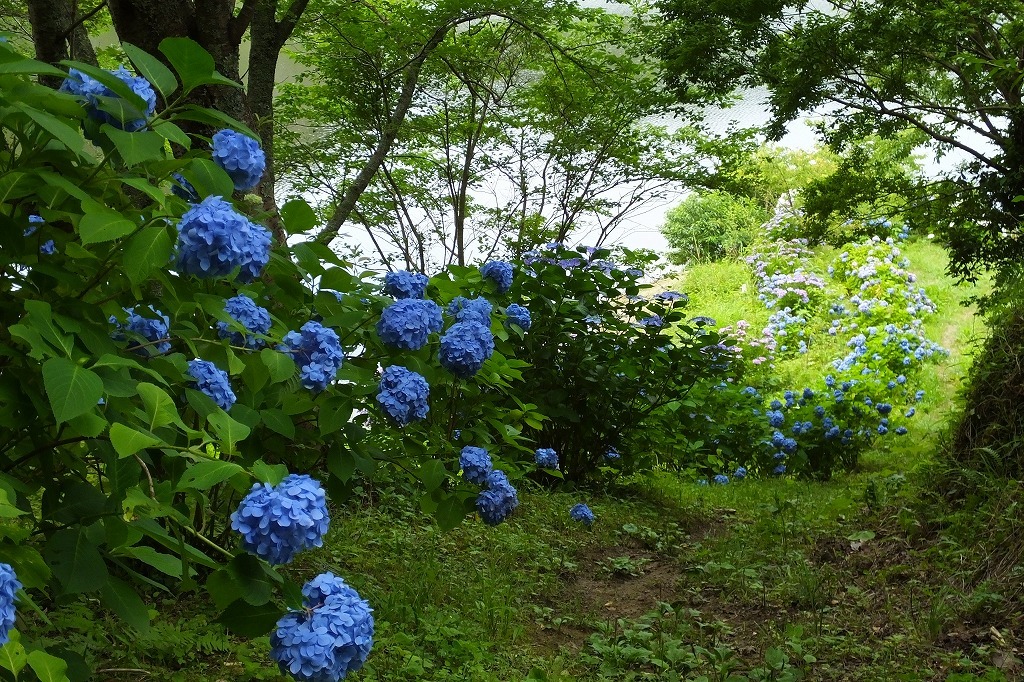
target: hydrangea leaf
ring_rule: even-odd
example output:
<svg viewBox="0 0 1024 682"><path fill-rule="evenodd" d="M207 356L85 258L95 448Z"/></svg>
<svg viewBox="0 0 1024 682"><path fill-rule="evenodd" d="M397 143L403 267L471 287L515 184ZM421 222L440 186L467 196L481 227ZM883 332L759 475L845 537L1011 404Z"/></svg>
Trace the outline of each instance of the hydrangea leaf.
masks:
<svg viewBox="0 0 1024 682"><path fill-rule="evenodd" d="M165 55L179 77L185 94L197 87L206 83L215 72L215 63L213 57L197 43L189 38L175 37L169 37L161 41L158 47L159 51Z"/></svg>
<svg viewBox="0 0 1024 682"><path fill-rule="evenodd" d="M276 383L284 381L291 378L296 369L296 364L289 355L270 349L262 349L260 356L264 364L269 371L272 381Z"/></svg>
<svg viewBox="0 0 1024 682"><path fill-rule="evenodd" d="M36 124L73 152L80 155L84 155L84 139L78 129L74 128L52 115L34 108L15 102L15 107L32 119Z"/></svg>
<svg viewBox="0 0 1024 682"><path fill-rule="evenodd" d="M170 259L172 250L172 241L166 228L161 226L145 227L126 244L122 261L125 272L133 284L140 284L147 279L153 271L166 265Z"/></svg>
<svg viewBox="0 0 1024 682"><path fill-rule="evenodd" d="M421 465L419 472L419 476L425 487L428 492L439 488L447 475L447 471L444 466L439 460L431 459Z"/></svg>
<svg viewBox="0 0 1024 682"><path fill-rule="evenodd" d="M110 441L120 458L129 457L146 448L151 447L160 443L160 439L148 434L136 430L119 423L114 423L110 429Z"/></svg>
<svg viewBox="0 0 1024 682"><path fill-rule="evenodd" d="M273 584L261 561L251 554L237 554L226 566L227 573L240 589L241 599L254 606L264 605L270 602L273 594Z"/></svg>
<svg viewBox="0 0 1024 682"><path fill-rule="evenodd" d="M27 660L28 664L41 682L68 682L67 671L67 663L62 659L49 654L42 650L36 650L27 655Z"/></svg>
<svg viewBox="0 0 1024 682"><path fill-rule="evenodd" d="M181 169L180 173L195 189L201 197L219 196L230 197L234 190L234 185L230 176L220 166L208 159L196 158L191 160L188 165Z"/></svg>
<svg viewBox="0 0 1024 682"><path fill-rule="evenodd" d="M266 427L275 432L290 439L295 435L295 427L291 418L280 409L272 408L268 409L260 410L260 416L263 423Z"/></svg>
<svg viewBox="0 0 1024 682"><path fill-rule="evenodd" d="M236 443L241 441L248 437L251 431L249 427L231 417L225 412L221 411L217 411L208 416L208 421L224 444L226 452L233 452Z"/></svg>
<svg viewBox="0 0 1024 682"><path fill-rule="evenodd" d="M131 167L147 161L156 161L165 158L164 137L152 131L140 131L130 132L121 130L109 124L105 124L100 127L103 132L113 143L119 154L127 167Z"/></svg>
<svg viewBox="0 0 1024 682"><path fill-rule="evenodd" d="M95 373L78 365L70 360L63 358L52 358L44 363L42 370L44 385L57 424L65 422L94 408L103 394L103 382Z"/></svg>
<svg viewBox="0 0 1024 682"><path fill-rule="evenodd" d="M140 634L147 634L150 630L150 622L148 608L133 588L120 579L110 576L101 591L101 600L104 605L120 617Z"/></svg>
<svg viewBox="0 0 1024 682"><path fill-rule="evenodd" d="M206 490L244 471L242 467L235 463L222 460L203 460L194 464L186 470L179 481L176 490L182 490L189 489Z"/></svg>
<svg viewBox="0 0 1024 682"><path fill-rule="evenodd" d="M80 220L78 230L82 241L85 245L115 240L128 235L137 229L137 225L119 213L109 209L90 206Z"/></svg>
<svg viewBox="0 0 1024 682"><path fill-rule="evenodd" d="M9 640L4 646L0 647L0 667L9 671L17 678L18 675L25 666L27 662L27 658L25 648L20 642L20 634L16 629L9 632Z"/></svg>
<svg viewBox="0 0 1024 682"><path fill-rule="evenodd" d="M106 566L98 548L100 543L104 540L102 526L98 523L87 528L79 526L58 531L47 542L45 556L53 573L68 593L76 593L91 592L102 588L109 576Z"/></svg>
<svg viewBox="0 0 1024 682"><path fill-rule="evenodd" d="M148 53L129 43L122 43L122 48L140 74L146 78L165 100L177 89L178 83L172 71L156 58Z"/></svg>
<svg viewBox="0 0 1024 682"><path fill-rule="evenodd" d="M5 543L0 546L0 555L4 556L4 561L11 565L25 589L41 589L45 587L51 576L51 571L42 556L35 548L22 544L13 544Z"/></svg>
<svg viewBox="0 0 1024 682"><path fill-rule="evenodd" d="M317 219L315 214L312 209L306 201L301 199L292 199L284 204L280 210L281 217L284 223L286 232L290 234L297 234L309 231L316 225Z"/></svg>
<svg viewBox="0 0 1024 682"><path fill-rule="evenodd" d="M255 606L240 598L231 603L222 613L217 621L223 624L230 630L236 634L245 637L256 637L265 635L272 630L280 617L284 614L284 610L272 602Z"/></svg>
<svg viewBox="0 0 1024 682"><path fill-rule="evenodd" d="M261 459L255 462L251 468L252 474L258 481L274 485L279 484L289 473L286 465L282 464L269 465Z"/></svg>

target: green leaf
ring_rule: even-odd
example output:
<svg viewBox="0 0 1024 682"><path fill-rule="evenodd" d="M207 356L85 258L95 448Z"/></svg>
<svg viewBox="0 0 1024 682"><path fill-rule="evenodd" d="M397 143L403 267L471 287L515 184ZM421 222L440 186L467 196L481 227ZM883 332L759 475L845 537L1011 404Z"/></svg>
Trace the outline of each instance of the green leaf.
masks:
<svg viewBox="0 0 1024 682"><path fill-rule="evenodd" d="M182 562L179 557L159 552L148 546L123 547L118 553L119 556L127 556L146 564L167 575L176 578L182 578Z"/></svg>
<svg viewBox="0 0 1024 682"><path fill-rule="evenodd" d="M473 509L473 505L472 498L461 498L455 495L450 495L441 500L434 512L435 519L436 519L440 528L445 531L451 530L458 526Z"/></svg>
<svg viewBox="0 0 1024 682"><path fill-rule="evenodd" d="M220 460L203 460L196 463L187 469L179 481L176 490L182 490L189 489L206 490L226 480L239 473L243 473L244 469L236 463Z"/></svg>
<svg viewBox="0 0 1024 682"><path fill-rule="evenodd" d="M100 129L113 143L119 154L127 167L131 167L143 162L160 160L166 157L164 146L164 138L155 132L149 131L126 132L108 124L103 124Z"/></svg>
<svg viewBox="0 0 1024 682"><path fill-rule="evenodd" d="M121 47L141 75L145 77L166 101L178 87L178 83L173 73L160 60L130 43L122 43Z"/></svg>
<svg viewBox="0 0 1024 682"><path fill-rule="evenodd" d="M122 177L120 179L122 183L139 191L145 194L156 203L162 204L166 196L162 190L143 178L128 178Z"/></svg>
<svg viewBox="0 0 1024 682"><path fill-rule="evenodd" d="M87 210L80 220L78 230L83 244L97 243L115 240L130 234L138 228L136 224L126 218L121 214L110 209L94 210Z"/></svg>
<svg viewBox="0 0 1024 682"><path fill-rule="evenodd" d="M166 228L162 226L153 226L144 228L130 239L125 246L122 261L125 272L133 284L137 285L145 281L154 270L167 266L172 254L172 241Z"/></svg>
<svg viewBox="0 0 1024 682"><path fill-rule="evenodd" d="M259 606L270 602L273 594L273 584L265 570L262 562L253 555L245 553L236 555L226 566L227 573L241 589L240 594L243 600L254 606Z"/></svg>
<svg viewBox="0 0 1024 682"><path fill-rule="evenodd" d="M7 203L12 200L32 194L36 189L34 178L30 175L26 173L18 171L12 171L0 175L0 204Z"/></svg>
<svg viewBox="0 0 1024 682"><path fill-rule="evenodd" d="M185 428L172 398L162 389L150 383L140 383L138 387L138 393L143 402L149 422L149 429L152 430L173 423L181 427Z"/></svg>
<svg viewBox="0 0 1024 682"><path fill-rule="evenodd" d="M67 73L48 64L32 59L23 59L21 60L8 62L0 64L0 74L7 75L12 75L16 74L25 75L44 75L62 78L67 78Z"/></svg>
<svg viewBox="0 0 1024 682"><path fill-rule="evenodd" d="M284 204L279 211L284 224L286 232L290 234L297 234L306 232L312 229L317 223L317 217L313 210L305 200L301 199L292 199Z"/></svg>
<svg viewBox="0 0 1024 682"><path fill-rule="evenodd" d="M295 431L295 427L291 418L283 411L279 409L273 408L261 410L260 415L262 421L269 429L290 439L294 437Z"/></svg>
<svg viewBox="0 0 1024 682"><path fill-rule="evenodd" d="M40 650L36 650L27 655L27 660L28 664L35 673L40 682L68 682L68 678L66 674L67 668L67 664L64 660Z"/></svg>
<svg viewBox="0 0 1024 682"><path fill-rule="evenodd" d="M144 449L161 443L161 440L150 435L138 431L116 422L110 429L110 441L119 457L129 457Z"/></svg>
<svg viewBox="0 0 1024 682"><path fill-rule="evenodd" d="M245 637L256 637L265 635L273 629L278 619L284 614L284 610L272 603L255 606L242 599L237 599L227 607L217 620L237 635Z"/></svg>
<svg viewBox="0 0 1024 682"><path fill-rule="evenodd" d="M212 127L229 128L242 133L256 140L261 138L242 122L216 110L192 105L188 105L176 115L176 119L190 120L206 124ZM224 78L223 83L238 86L238 84Z"/></svg>
<svg viewBox="0 0 1024 682"><path fill-rule="evenodd" d="M15 629L11 629L9 636L9 641L0 648L0 667L9 671L16 677L26 665L27 659L24 646L20 642L20 633Z"/></svg>
<svg viewBox="0 0 1024 682"><path fill-rule="evenodd" d="M244 424L234 419L221 410L220 410L209 415L207 420L223 443L227 452L233 452L235 448L235 444L247 438L251 432L250 428Z"/></svg>
<svg viewBox="0 0 1024 682"><path fill-rule="evenodd" d="M208 81L215 72L215 63L213 57L195 41L187 38L169 37L161 41L158 48L167 58L179 76L185 94Z"/></svg>
<svg viewBox="0 0 1024 682"><path fill-rule="evenodd" d="M96 526L87 528L79 526L73 528L60 530L50 537L45 549L45 555L52 571L68 593L76 593L91 592L102 588L108 577L107 569L99 550L99 540L102 540L102 529L97 533L93 530ZM99 539L94 539L97 534Z"/></svg>
<svg viewBox="0 0 1024 682"><path fill-rule="evenodd" d="M0 518L13 518L28 513L16 507L9 498L7 490L0 489Z"/></svg>
<svg viewBox="0 0 1024 682"><path fill-rule="evenodd" d="M261 351L260 356L270 373L273 382L281 382L291 378L296 370L296 365L290 355L270 348L266 348Z"/></svg>
<svg viewBox="0 0 1024 682"><path fill-rule="evenodd" d="M230 175L210 159L194 158L180 172L193 186L201 198L215 196L230 197L234 191L234 185Z"/></svg>
<svg viewBox="0 0 1024 682"><path fill-rule="evenodd" d="M110 576L101 593L102 603L124 620L134 629L141 634L148 634L150 627L149 613L146 605L132 587L120 579Z"/></svg>
<svg viewBox="0 0 1024 682"><path fill-rule="evenodd" d="M28 116L38 125L69 149L79 155L83 155L85 146L84 139L78 128L71 126L50 114L16 102L16 107Z"/></svg>
<svg viewBox="0 0 1024 682"><path fill-rule="evenodd" d="M44 301L34 300L27 300L24 305L28 315L28 320L31 327L56 348L61 349L66 355L70 356L74 346L74 340L69 336L65 335L55 323L50 305Z"/></svg>
<svg viewBox="0 0 1024 682"><path fill-rule="evenodd" d="M269 465L261 459L255 462L251 468L252 474L258 481L275 485L279 483L288 475L289 471L287 466L283 464Z"/></svg>
<svg viewBox="0 0 1024 682"><path fill-rule="evenodd" d="M69 420L94 408L102 396L103 386L101 378L90 370L84 368L65 358L51 358L44 363L42 370L44 385L55 418L58 424Z"/></svg>
<svg viewBox="0 0 1024 682"><path fill-rule="evenodd" d="M12 566L25 589L40 589L44 588L51 575L51 571L40 553L33 546L4 543L0 545L0 556L4 557L4 561Z"/></svg>
<svg viewBox="0 0 1024 682"><path fill-rule="evenodd" d="M419 470L419 476L425 487L428 492L438 489L447 476L447 472L442 462L434 458L423 463Z"/></svg>
<svg viewBox="0 0 1024 682"><path fill-rule="evenodd" d="M192 139L177 125L169 121L163 120L159 120L152 125L153 131L170 142L177 144L186 149L191 149Z"/></svg>

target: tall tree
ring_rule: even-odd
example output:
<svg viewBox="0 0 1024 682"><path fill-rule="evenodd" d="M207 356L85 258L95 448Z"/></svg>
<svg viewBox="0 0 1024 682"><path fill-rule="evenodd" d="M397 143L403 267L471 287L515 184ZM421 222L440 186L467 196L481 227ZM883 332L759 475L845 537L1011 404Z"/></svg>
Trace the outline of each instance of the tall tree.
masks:
<svg viewBox="0 0 1024 682"><path fill-rule="evenodd" d="M1016 239L1024 205L1014 199L1024 194L1024 109L1021 98L1024 75L1024 19L1019 1L987 0L965 3L949 0L830 0L811 4L786 0L663 0L660 4L666 24L661 50L669 82L682 100L707 92L724 99L736 86L767 85L774 117L768 129L773 138L781 137L787 123L803 112L825 111L832 121L823 131L828 142L838 149L872 132L886 138L910 128L926 135L937 154L960 153L967 161L921 192L922 218L936 221L951 250L953 273L969 279L988 266L1008 272L1024 257L1024 240Z"/></svg>

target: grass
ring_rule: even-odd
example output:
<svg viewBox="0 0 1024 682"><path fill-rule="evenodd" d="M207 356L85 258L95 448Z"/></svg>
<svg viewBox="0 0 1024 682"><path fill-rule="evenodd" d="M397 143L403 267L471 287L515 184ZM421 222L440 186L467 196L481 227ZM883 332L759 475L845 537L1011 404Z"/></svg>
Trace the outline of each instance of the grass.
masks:
<svg viewBox="0 0 1024 682"><path fill-rule="evenodd" d="M356 680L554 680L574 682L605 680L844 680L908 680L1016 680L1022 666L1015 653L1022 612L1020 583L1024 566L1003 553L1000 566L986 566L987 554L972 547L972 535L985 520L939 516L922 500L921 471L930 464L983 327L961 303L976 292L954 286L944 277L945 253L931 242L917 241L905 253L941 312L928 321L928 333L952 351L949 359L929 376L913 438L892 440L863 459L859 470L819 484L786 479L736 481L726 486L697 486L665 471L585 489L550 492L523 481L520 512L496 529L472 520L443 533L396 486L364 490L334 512L328 546L307 554L290 570L296 582L327 569L344 576L374 606L377 629L373 653ZM118 621L88 622L82 614L62 613L63 625L76 618L77 635L64 642L67 648L109 660L104 679L228 680L281 679L267 658L268 638L244 642L228 639L201 602L166 602L149 639L136 641ZM721 326L745 318L756 328L768 319L742 263L695 266L683 282L666 286L689 292L691 310L715 317ZM598 519L592 530L569 520L568 509L580 500L592 507ZM1001 508L986 507L988 514L1015 517L1019 494L1009 491ZM796 378L807 369L794 364L778 368ZM1010 524L1007 541L1019 530Z"/></svg>

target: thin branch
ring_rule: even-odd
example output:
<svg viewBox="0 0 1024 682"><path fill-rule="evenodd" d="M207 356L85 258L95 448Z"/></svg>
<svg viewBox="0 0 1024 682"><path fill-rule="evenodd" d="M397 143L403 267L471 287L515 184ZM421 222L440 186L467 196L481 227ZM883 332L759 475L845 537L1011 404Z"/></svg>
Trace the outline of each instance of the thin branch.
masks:
<svg viewBox="0 0 1024 682"><path fill-rule="evenodd" d="M67 28L61 36L59 40L67 40L76 29L94 16L107 5L107 0L102 0L97 6L75 21Z"/></svg>

